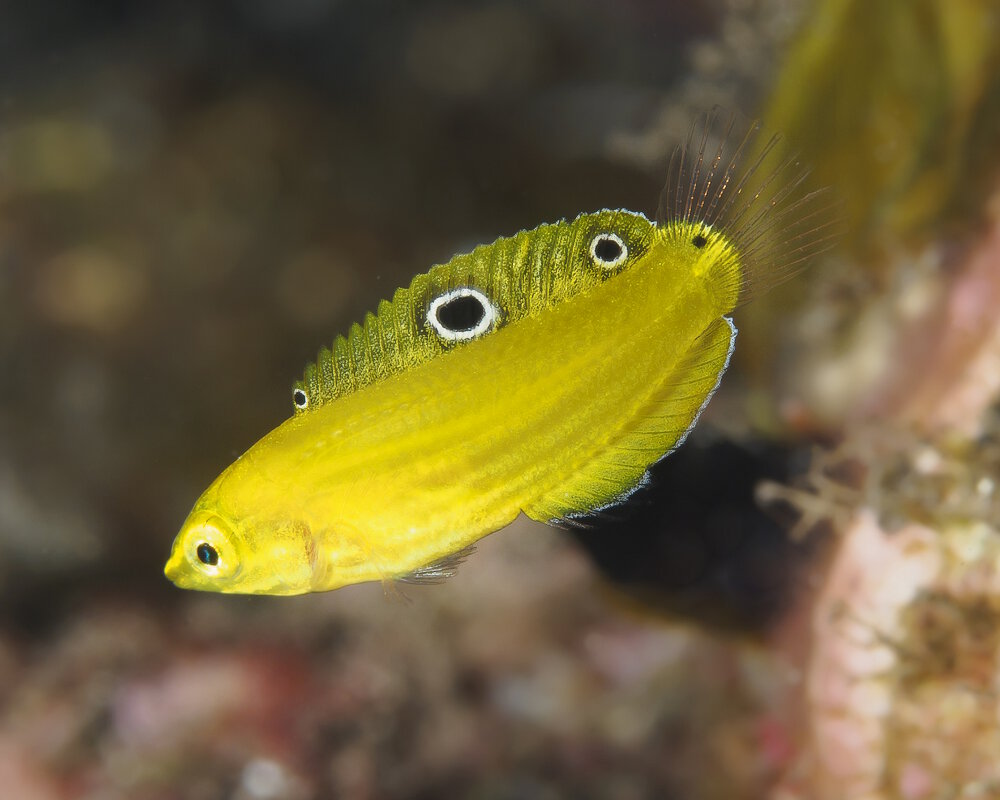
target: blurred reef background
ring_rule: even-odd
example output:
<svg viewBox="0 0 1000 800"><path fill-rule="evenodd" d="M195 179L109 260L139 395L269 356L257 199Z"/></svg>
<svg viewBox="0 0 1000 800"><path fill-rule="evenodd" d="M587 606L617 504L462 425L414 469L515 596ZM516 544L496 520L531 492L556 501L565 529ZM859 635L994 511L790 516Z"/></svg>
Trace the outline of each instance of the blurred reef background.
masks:
<svg viewBox="0 0 1000 800"><path fill-rule="evenodd" d="M447 1L225 0L214 2L39 2L0 5L0 792L18 800L369 798L800 800L1000 798L1000 5L994 0L624 0ZM659 466L652 492L592 530L568 533L521 521L487 540L447 585L406 588L407 601L375 584L293 599L204 596L173 589L160 572L172 538L197 495L235 456L291 412L290 385L316 351L415 273L496 236L606 206L653 212L669 154L697 115L720 104L780 131L837 197L845 231L839 248L790 283L740 311L737 360L689 443Z"/></svg>

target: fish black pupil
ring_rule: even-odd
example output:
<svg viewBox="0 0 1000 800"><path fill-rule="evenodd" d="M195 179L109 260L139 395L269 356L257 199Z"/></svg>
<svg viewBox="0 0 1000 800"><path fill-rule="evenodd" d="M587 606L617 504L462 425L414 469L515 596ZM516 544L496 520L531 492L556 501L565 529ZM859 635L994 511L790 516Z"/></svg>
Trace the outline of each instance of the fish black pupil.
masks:
<svg viewBox="0 0 1000 800"><path fill-rule="evenodd" d="M211 566L217 566L219 558L217 550L207 543L201 543L198 546L196 551L198 558L203 564Z"/></svg>
<svg viewBox="0 0 1000 800"><path fill-rule="evenodd" d="M306 404L307 400L305 392L300 389L298 389L293 392L293 401L296 406L300 408L304 408Z"/></svg>
<svg viewBox="0 0 1000 800"><path fill-rule="evenodd" d="M483 320L486 315L486 310L480 300L474 296L462 294L442 304L437 308L436 315L439 322L443 328L452 331L465 331L474 330Z"/></svg>
<svg viewBox="0 0 1000 800"><path fill-rule="evenodd" d="M594 255L601 261L607 263L614 262L621 256L622 250L622 245L610 237L605 236L599 238L594 247Z"/></svg>
<svg viewBox="0 0 1000 800"><path fill-rule="evenodd" d="M699 234L692 239L692 243L695 247L700 249L704 247L707 243L707 238L704 236Z"/></svg>

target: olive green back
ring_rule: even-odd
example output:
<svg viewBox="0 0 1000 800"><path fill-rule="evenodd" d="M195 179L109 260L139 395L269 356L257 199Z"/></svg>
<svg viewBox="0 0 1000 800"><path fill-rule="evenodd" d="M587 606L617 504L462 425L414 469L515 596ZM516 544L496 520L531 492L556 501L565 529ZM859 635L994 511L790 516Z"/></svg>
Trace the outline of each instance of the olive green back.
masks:
<svg viewBox="0 0 1000 800"><path fill-rule="evenodd" d="M294 389L306 392L307 404L297 412L305 414L335 399L402 372L467 342L451 341L438 335L426 319L432 301L453 289L466 287L479 290L495 304L497 318L490 331L536 314L569 297L588 291L631 265L648 250L653 223L637 212L606 210L521 232L478 247L416 276L409 286L396 291L391 301L382 300L375 314L369 313L361 324L354 324L347 335L336 338L331 349L322 348L315 363L310 363ZM595 267L591 246L595 236L603 232L614 232L627 247L627 257L613 269Z"/></svg>

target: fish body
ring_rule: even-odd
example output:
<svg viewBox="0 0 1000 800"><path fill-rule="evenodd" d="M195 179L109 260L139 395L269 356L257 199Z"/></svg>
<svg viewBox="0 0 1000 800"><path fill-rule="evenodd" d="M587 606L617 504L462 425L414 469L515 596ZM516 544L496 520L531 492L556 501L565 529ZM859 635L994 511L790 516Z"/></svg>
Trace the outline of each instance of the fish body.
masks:
<svg viewBox="0 0 1000 800"><path fill-rule="evenodd" d="M369 580L443 577L475 541L513 521L520 513L544 522L570 521L620 502L645 482L648 468L680 444L719 383L732 352L737 330L728 316L752 284L753 244L739 227L727 227L722 206L731 199L720 187L729 165L719 158L709 190L695 179L680 198L684 207L655 222L636 212L605 210L502 238L421 274L318 357L293 390L296 413L243 454L202 494L177 538L165 574L181 587L229 592L287 594L326 590Z"/></svg>

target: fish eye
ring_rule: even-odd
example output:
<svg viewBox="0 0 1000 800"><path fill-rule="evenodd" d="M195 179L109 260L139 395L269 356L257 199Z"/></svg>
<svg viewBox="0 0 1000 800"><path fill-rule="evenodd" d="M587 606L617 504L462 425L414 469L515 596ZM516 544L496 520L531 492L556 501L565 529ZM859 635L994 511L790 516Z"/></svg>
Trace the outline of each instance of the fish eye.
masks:
<svg viewBox="0 0 1000 800"><path fill-rule="evenodd" d="M593 261L602 267L610 269L618 266L624 262L628 254L628 249L620 237L612 232L603 232L594 237L590 246L590 253Z"/></svg>
<svg viewBox="0 0 1000 800"><path fill-rule="evenodd" d="M708 242L708 240L703 234L697 234L692 240L692 245L697 248L700 249L704 248Z"/></svg>
<svg viewBox="0 0 1000 800"><path fill-rule="evenodd" d="M219 559L218 551L211 545L206 542L201 542L196 549L196 553L199 560L202 563L209 566L217 566Z"/></svg>
<svg viewBox="0 0 1000 800"><path fill-rule="evenodd" d="M296 408L301 410L306 408L308 405L308 397L305 391L299 387L293 390L293 402Z"/></svg>
<svg viewBox="0 0 1000 800"><path fill-rule="evenodd" d="M497 307L480 291L470 287L461 287L437 296L430 304L426 319L430 325L441 338L451 341L462 341L472 339L486 332L495 323L497 316Z"/></svg>
<svg viewBox="0 0 1000 800"><path fill-rule="evenodd" d="M211 578L228 578L237 574L241 568L240 560L234 532L220 516L212 515L202 521L197 522L184 531L184 549L188 563L204 575Z"/></svg>

